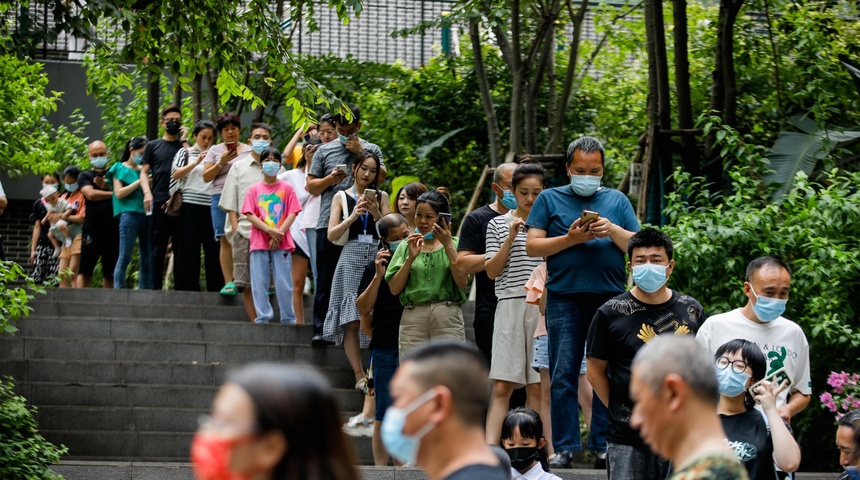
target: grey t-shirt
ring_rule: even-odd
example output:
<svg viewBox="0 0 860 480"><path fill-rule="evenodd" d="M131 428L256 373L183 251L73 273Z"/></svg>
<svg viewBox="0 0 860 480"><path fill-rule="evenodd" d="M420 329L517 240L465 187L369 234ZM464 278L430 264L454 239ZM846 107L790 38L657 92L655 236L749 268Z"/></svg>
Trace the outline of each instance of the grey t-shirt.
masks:
<svg viewBox="0 0 860 480"><path fill-rule="evenodd" d="M320 196L321 202L319 219L317 225L318 230L328 228L331 206L334 195L339 191L347 189L353 182L352 164L356 155L350 151L337 139L321 146L314 155L309 175L319 178L325 177L331 173L338 164L347 164L347 176L338 184L327 188ZM360 139L362 147L377 156L384 167L384 161L380 148L376 145Z"/></svg>

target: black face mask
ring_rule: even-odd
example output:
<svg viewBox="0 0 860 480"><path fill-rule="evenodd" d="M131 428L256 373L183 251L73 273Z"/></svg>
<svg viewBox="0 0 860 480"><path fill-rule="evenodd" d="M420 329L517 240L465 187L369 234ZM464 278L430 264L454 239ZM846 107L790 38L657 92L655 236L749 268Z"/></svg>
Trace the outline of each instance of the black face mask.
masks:
<svg viewBox="0 0 860 480"><path fill-rule="evenodd" d="M165 128L167 133L171 135L175 135L179 133L181 129L181 122L173 120L166 123L166 127Z"/></svg>
<svg viewBox="0 0 860 480"><path fill-rule="evenodd" d="M512 467L521 472L530 466L538 457L539 451L538 447L521 447L517 448L508 448L506 451L510 458Z"/></svg>

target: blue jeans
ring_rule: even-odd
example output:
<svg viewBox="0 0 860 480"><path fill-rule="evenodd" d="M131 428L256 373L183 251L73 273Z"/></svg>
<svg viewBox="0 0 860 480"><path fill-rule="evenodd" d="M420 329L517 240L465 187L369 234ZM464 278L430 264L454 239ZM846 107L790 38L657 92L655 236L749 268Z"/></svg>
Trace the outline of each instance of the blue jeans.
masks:
<svg viewBox="0 0 860 480"><path fill-rule="evenodd" d="M309 257L309 262L311 267L313 280L314 284L314 288L316 288L317 282L317 270L316 257L317 251L316 242L317 234L316 229L312 228L306 228L305 233L309 246L309 250L307 253Z"/></svg>
<svg viewBox="0 0 860 480"><path fill-rule="evenodd" d="M606 301L616 295L588 294L558 295L547 291L546 324L548 333L549 359L551 385L550 389L553 442L554 451L581 451L582 447L579 426L578 383L588 328L597 309ZM591 451L606 452L607 417L608 412L595 393L592 403L592 418L587 447Z"/></svg>
<svg viewBox="0 0 860 480"><path fill-rule="evenodd" d="M399 348L393 348L391 349L373 349L371 352L374 386L375 405L376 409L375 416L375 420L381 422L388 407L392 405L392 401L390 393L389 384L393 377L399 365Z"/></svg>
<svg viewBox="0 0 860 480"><path fill-rule="evenodd" d="M139 264L140 272L139 289L154 289L154 279L151 259L152 255L151 222L151 217L142 213L132 212L126 212L119 215L119 256L114 271L114 288L118 289L127 288L126 276L128 267L131 261L134 248L135 240L139 238Z"/></svg>
<svg viewBox="0 0 860 480"><path fill-rule="evenodd" d="M280 311L280 322L293 324L297 321L293 309L292 294L291 253L286 250L251 250L249 258L249 262L251 281L251 287L254 306L257 313L255 323L267 323L273 319L274 313L269 299L270 267L273 274L276 293Z"/></svg>

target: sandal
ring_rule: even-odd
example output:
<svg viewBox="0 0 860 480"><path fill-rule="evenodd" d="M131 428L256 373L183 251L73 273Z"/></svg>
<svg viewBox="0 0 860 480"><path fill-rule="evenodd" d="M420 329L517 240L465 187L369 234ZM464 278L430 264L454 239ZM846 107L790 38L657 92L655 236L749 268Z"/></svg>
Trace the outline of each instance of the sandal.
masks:
<svg viewBox="0 0 860 480"><path fill-rule="evenodd" d="M231 281L232 282L228 282L221 290L220 293L221 295L230 296L235 296L237 292L237 289L235 283Z"/></svg>

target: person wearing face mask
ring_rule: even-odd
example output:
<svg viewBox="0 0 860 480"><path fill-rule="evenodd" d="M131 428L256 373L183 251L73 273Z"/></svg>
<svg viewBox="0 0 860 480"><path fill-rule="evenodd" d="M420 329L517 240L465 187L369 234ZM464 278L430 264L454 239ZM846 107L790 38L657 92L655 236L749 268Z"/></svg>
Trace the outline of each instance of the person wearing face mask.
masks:
<svg viewBox="0 0 860 480"><path fill-rule="evenodd" d="M626 290L627 275L624 256L628 241L640 227L632 206L624 193L601 186L605 157L604 147L597 139L585 136L574 141L567 147L567 168L571 184L544 190L538 197L526 222L528 229L526 251L531 257L546 257L548 280L546 284L546 323L548 334L549 365L551 376L551 417L555 457L549 464L554 468L570 468L573 452L582 449L578 422L568 421L578 415L578 393L579 375L588 327L597 309L607 301ZM587 447L601 455L606 449L606 408L595 395L592 402L591 428ZM596 212L596 219L589 212Z"/></svg>
<svg viewBox="0 0 860 480"><path fill-rule="evenodd" d="M627 248L634 285L632 289L611 299L598 309L589 328L587 344L587 378L601 402L608 406L607 467L610 480L641 480L665 477L669 465L653 453L630 424L630 413L633 407L629 389L633 358L640 349L659 335L695 335L704 317L703 307L693 298L669 288L667 284L675 265L673 258L673 245L669 235L648 227L632 236Z"/></svg>
<svg viewBox="0 0 860 480"><path fill-rule="evenodd" d="M476 345L488 362L492 363L492 347L496 306L498 301L495 291L495 282L488 277L485 270L487 233L489 222L494 218L507 213L517 207L512 191L512 177L517 165L511 161L500 165L495 169L491 188L494 195L491 203L474 210L464 218L460 232L460 240L458 247L457 268L466 275L474 275L476 296L473 325Z"/></svg>
<svg viewBox="0 0 860 480"><path fill-rule="evenodd" d="M748 300L745 306L731 311L709 317L697 334L697 340L709 353L714 354L719 346L737 337L757 344L769 361L766 377L783 368L793 382L792 386L778 395L777 406L781 417L788 422L809 404L811 397L811 383L808 340L800 326L782 316L789 298L792 271L786 263L774 257L767 256L754 259L747 267L743 290Z"/></svg>
<svg viewBox="0 0 860 480"><path fill-rule="evenodd" d="M314 368L276 364L251 364L229 373L226 383L220 388L214 399L211 415L201 417L199 427L191 446L191 459L196 479L204 480L359 480L353 449L339 429L339 413L335 391L327 380Z"/></svg>
<svg viewBox="0 0 860 480"><path fill-rule="evenodd" d="M353 183L353 163L358 155L366 150L372 153L380 160L381 168L378 181L380 185L385 181L386 172L383 155L379 147L358 136L362 126L361 113L358 106L350 105L351 119L343 111L333 116L337 138L324 144L314 153L314 160L308 175L307 189L312 195L320 195L320 207L316 237L317 279L313 312L314 334L311 345L331 344L323 337L323 330L330 302L330 294L335 271L343 247L333 243L327 238L332 202L336 193L350 188Z"/></svg>
<svg viewBox="0 0 860 480"><path fill-rule="evenodd" d="M261 153L263 180L250 186L246 193L241 211L251 225L249 241L250 248L249 259L252 292L254 305L257 315L254 323L267 323L275 317L269 298L270 273L274 281L280 312L280 323L295 324L296 318L293 310L291 256L296 247L289 230L302 208L291 184L276 177L281 169L282 157L278 149L270 148Z"/></svg>
<svg viewBox="0 0 860 480"><path fill-rule="evenodd" d="M82 228L87 212L87 206L85 197L80 190L78 180L81 172L77 166L69 166L63 172L63 193L61 197L73 208L63 217L67 223L70 235L70 241L64 244L59 256L60 260L58 268L60 275L59 288L77 287L76 276L78 275L82 245Z"/></svg>
<svg viewBox="0 0 860 480"><path fill-rule="evenodd" d="M33 211L30 219L34 224L33 232L31 241L30 260L32 267L31 276L37 284L46 284L53 280L58 271L59 257L54 255L54 247L48 236L50 224L47 219L49 204L46 198L41 196L34 202ZM47 187L57 187L60 182L60 176L58 172L44 174L42 180L40 192Z"/></svg>
<svg viewBox="0 0 860 480"><path fill-rule="evenodd" d="M104 179L108 168L108 150L103 141L93 141L88 148L88 156L92 168L81 173L77 180L81 192L86 199L87 211L83 226L80 268L77 280L78 288L90 288L92 275L98 262L102 261L103 288L113 288L113 274L119 253L119 222L113 211L111 184Z"/></svg>
<svg viewBox="0 0 860 480"><path fill-rule="evenodd" d="M170 197L170 185L173 161L177 153L181 148L190 146L188 139L189 129L182 124L182 114L179 106L171 105L161 112L164 135L160 138L148 143L143 155L141 170L141 186L144 196L145 209L152 212L151 231L154 250L151 259L154 277L154 289L162 290L167 250L176 228L176 218L164 214L164 207ZM151 186L149 176L152 175Z"/></svg>
<svg viewBox="0 0 860 480"><path fill-rule="evenodd" d="M390 258L411 232L405 217L397 212L385 215L375 224L383 246L376 254L376 258L365 266L358 288L356 304L360 317L361 330L370 338L370 369L374 383L374 406L375 414L373 418L372 447L375 466L384 466L388 464L390 454L385 450L381 437L381 423L387 409L391 404L389 384L399 363L398 343L400 320L404 308L397 297L393 295L384 277ZM351 423L364 423L363 411L360 419ZM345 427L355 430L349 423Z"/></svg>
<svg viewBox="0 0 860 480"><path fill-rule="evenodd" d="M253 323L258 316L254 306L254 301L251 286L251 276L249 262L251 223L243 212L243 207L246 193L251 186L263 180L263 174L261 154L271 148L271 127L263 123L251 124L249 143L252 153L235 160L227 175L219 201L219 208L228 214L224 228L225 236L232 244L232 271L234 288L243 288L243 301L249 321ZM278 175L284 171L279 164ZM280 152L275 161L280 163Z"/></svg>
<svg viewBox="0 0 860 480"><path fill-rule="evenodd" d="M448 341L436 341L417 347L404 356L390 384L392 404L385 413L381 427L381 437L386 449L398 461L421 467L430 480L510 480L511 471L503 468L487 444L483 425L490 393L487 383L488 372L485 361L475 347L462 342Z"/></svg>
<svg viewBox="0 0 860 480"><path fill-rule="evenodd" d="M119 254L113 276L115 289L128 288L127 270L132 258L135 240L139 240L139 258L143 259L150 258L152 254L151 224L152 216L145 206L145 196L141 186L141 165L147 141L146 137L135 137L128 141L119 162L115 163L106 174L106 180L112 183L113 191L113 212L119 219ZM153 289L154 284L152 262L141 261L139 265L140 270L139 289Z"/></svg>
<svg viewBox="0 0 860 480"><path fill-rule="evenodd" d="M543 436L544 427L540 416L534 409L520 407L510 411L504 419L501 429L501 440L500 445L505 449L511 463L511 473L514 480L561 480L561 478L548 472L547 441Z"/></svg>
<svg viewBox="0 0 860 480"><path fill-rule="evenodd" d="M860 464L860 410L852 410L838 419L835 441L839 454L839 464L846 470L837 480L860 480L860 470L857 469Z"/></svg>
<svg viewBox="0 0 860 480"><path fill-rule="evenodd" d="M747 470L750 480L777 480L775 465L783 472L797 471L801 458L800 449L784 421L779 415L776 406L776 396L787 387L785 383L778 385L765 381L755 388L754 395L747 390L753 385L764 379L767 363L764 355L754 343L739 338L718 347L715 357L715 369L719 386L720 398L717 408L726 436L727 444L732 448ZM756 404L761 406L761 412L755 409Z"/></svg>

